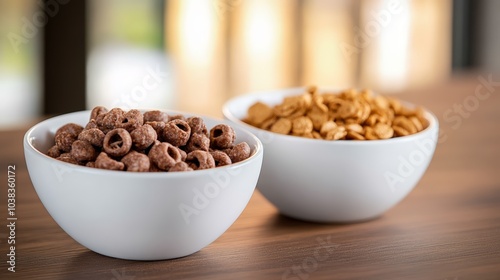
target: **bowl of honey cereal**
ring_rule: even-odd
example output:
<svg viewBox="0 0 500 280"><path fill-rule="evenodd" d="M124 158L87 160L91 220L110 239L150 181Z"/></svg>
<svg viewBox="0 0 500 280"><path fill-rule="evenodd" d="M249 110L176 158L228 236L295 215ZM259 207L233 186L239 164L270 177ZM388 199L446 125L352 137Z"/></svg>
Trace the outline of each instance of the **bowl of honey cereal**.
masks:
<svg viewBox="0 0 500 280"><path fill-rule="evenodd" d="M113 109L109 110L103 107L96 107L92 110L70 113L44 120L28 130L23 139L25 158L32 183L41 201L56 223L70 236L80 244L97 253L112 257L134 260L158 260L182 257L197 252L217 239L233 224L246 206L254 191L260 171L263 157L263 147L259 139L246 130L232 125L224 120L181 112L153 110L148 111Z"/></svg>
<svg viewBox="0 0 500 280"><path fill-rule="evenodd" d="M387 96L374 94L368 90L329 90L312 87L301 87L250 94L236 97L226 102L223 107L223 116L235 126L249 130L261 140L264 146L264 160L257 188L282 214L298 219L316 222L357 222L377 218L400 202L417 184L426 170L433 156L438 137L438 120L432 113L418 106Z"/></svg>

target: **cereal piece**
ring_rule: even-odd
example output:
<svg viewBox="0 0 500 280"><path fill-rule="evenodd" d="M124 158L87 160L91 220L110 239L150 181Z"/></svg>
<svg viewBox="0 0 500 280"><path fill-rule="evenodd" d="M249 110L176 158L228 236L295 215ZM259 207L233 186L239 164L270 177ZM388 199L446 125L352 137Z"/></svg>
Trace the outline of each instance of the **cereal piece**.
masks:
<svg viewBox="0 0 500 280"><path fill-rule="evenodd" d="M255 126L259 126L265 121L269 119L274 116L273 109L266 104L265 104L261 102L257 102L248 108L248 119L251 124Z"/></svg>
<svg viewBox="0 0 500 280"><path fill-rule="evenodd" d="M166 124L165 122L157 121L153 121L144 123L150 125L156 132L158 141L159 140L163 140L162 138L163 130Z"/></svg>
<svg viewBox="0 0 500 280"><path fill-rule="evenodd" d="M299 117L294 119L292 122L292 134L295 135L303 135L301 134L311 133L313 129L313 122L308 117L302 116L304 117Z"/></svg>
<svg viewBox="0 0 500 280"><path fill-rule="evenodd" d="M178 172L193 171L193 169L185 162L181 161L176 163L167 171L172 172Z"/></svg>
<svg viewBox="0 0 500 280"><path fill-rule="evenodd" d="M210 140L207 135L198 133L196 133L191 136L185 148L188 153L193 151L195 150L199 150L208 151L210 146Z"/></svg>
<svg viewBox="0 0 500 280"><path fill-rule="evenodd" d="M366 121L370 115L371 114L371 110L370 105L366 102L360 102L360 106L361 106L358 116L359 122L360 124Z"/></svg>
<svg viewBox="0 0 500 280"><path fill-rule="evenodd" d="M292 128L292 122L290 119L286 118L280 118L271 126L270 131L277 133L284 134L286 135L290 133Z"/></svg>
<svg viewBox="0 0 500 280"><path fill-rule="evenodd" d="M94 148L90 142L82 140L77 140L72 143L71 153L70 151L71 156L77 160L79 162L84 162L91 161L95 160L98 155L98 153L95 148Z"/></svg>
<svg viewBox="0 0 500 280"><path fill-rule="evenodd" d="M112 130L106 134L103 143L103 150L109 155L113 157L119 157L123 156L129 152L132 146L132 139L128 131L122 128L117 128Z"/></svg>
<svg viewBox="0 0 500 280"><path fill-rule="evenodd" d="M191 129L187 121L180 119L175 119L168 122L163 130L163 139L168 142L177 147L186 145L190 137L191 133Z"/></svg>
<svg viewBox="0 0 500 280"><path fill-rule="evenodd" d="M358 111L359 111L356 107L352 102L342 101L341 100L340 105L341 105L337 112L339 117L344 119L352 117L355 117Z"/></svg>
<svg viewBox="0 0 500 280"><path fill-rule="evenodd" d="M86 167L90 167L95 168L95 161L90 161L85 164Z"/></svg>
<svg viewBox="0 0 500 280"><path fill-rule="evenodd" d="M187 120L187 122L191 129L191 135L199 133L204 134L208 136L208 131L206 126L202 118L198 117L189 117Z"/></svg>
<svg viewBox="0 0 500 280"><path fill-rule="evenodd" d="M313 131L312 134L314 139L322 139L322 137L320 133L316 131Z"/></svg>
<svg viewBox="0 0 500 280"><path fill-rule="evenodd" d="M301 117L305 115L307 111L307 109L305 108L298 108L296 111L286 117L292 120L298 117Z"/></svg>
<svg viewBox="0 0 500 280"><path fill-rule="evenodd" d="M102 147L105 136L105 135L102 131L97 128L91 128L89 129L84 129L78 136L78 140L81 140L89 142L91 144L96 147Z"/></svg>
<svg viewBox="0 0 500 280"><path fill-rule="evenodd" d="M157 134L155 130L152 126L148 124L144 124L144 125L132 131L130 134L132 141L133 144L137 149L142 150L146 149L152 145L155 141L157 138Z"/></svg>
<svg viewBox="0 0 500 280"><path fill-rule="evenodd" d="M393 129L389 125L382 123L378 123L374 126L373 130L379 139L388 139L392 137L394 133Z"/></svg>
<svg viewBox="0 0 500 280"><path fill-rule="evenodd" d="M58 160L69 163L74 164L79 164L79 162L69 153L62 153L59 157L55 158Z"/></svg>
<svg viewBox="0 0 500 280"><path fill-rule="evenodd" d="M185 162L194 170L197 170L213 168L215 167L215 163L214 159L210 153L206 151L196 150L189 153L188 154Z"/></svg>
<svg viewBox="0 0 500 280"><path fill-rule="evenodd" d="M337 128L338 125L334 122L332 121L328 121L324 123L323 123L322 127L321 125L320 134L321 136L326 137L327 133Z"/></svg>
<svg viewBox="0 0 500 280"><path fill-rule="evenodd" d="M311 120L313 124L313 128L316 130L320 130L323 123L327 121L328 119L328 112L323 112L322 110L315 106L314 105L308 113L307 112L307 117Z"/></svg>
<svg viewBox="0 0 500 280"><path fill-rule="evenodd" d="M347 130L346 139L357 140L365 140L365 137L361 134L353 130Z"/></svg>
<svg viewBox="0 0 500 280"><path fill-rule="evenodd" d="M226 152L231 160L232 164L233 163L239 162L246 159L250 156L251 150L249 146L246 142L242 142L240 143L239 143L233 147L227 150L226 151Z"/></svg>
<svg viewBox="0 0 500 280"><path fill-rule="evenodd" d="M55 143L59 150L63 152L70 152L72 143L77 140L77 136L70 132L64 131L56 133L55 138Z"/></svg>
<svg viewBox="0 0 500 280"><path fill-rule="evenodd" d="M352 124L347 124L345 127L348 132L351 131L355 132L359 134L363 134L364 133L364 129L363 128L360 124L354 123Z"/></svg>
<svg viewBox="0 0 500 280"><path fill-rule="evenodd" d="M275 106L273 109L274 114L280 117L288 117L295 113L295 112L300 111L306 109L306 107L301 105L306 105L304 101L302 99L302 95L298 96L291 96L285 97L282 103Z"/></svg>
<svg viewBox="0 0 500 280"><path fill-rule="evenodd" d="M417 128L415 126L412 121L411 121L407 118L403 116L398 116L394 118L393 124L394 126L398 126L404 129L410 133L408 134L413 134L417 132Z"/></svg>
<svg viewBox="0 0 500 280"><path fill-rule="evenodd" d="M410 134L408 131L401 127L393 125L392 128L394 130L394 134L397 136L406 136Z"/></svg>
<svg viewBox="0 0 500 280"><path fill-rule="evenodd" d="M119 123L117 127L126 129L126 130L130 132L142 126L144 123L143 115L140 111L136 109L131 109L133 110L130 110L124 114L124 118L120 124Z"/></svg>
<svg viewBox="0 0 500 280"><path fill-rule="evenodd" d="M125 117L125 113L122 109L118 108L113 108L108 112L104 114L98 115L96 119L96 122L99 128L100 129L105 133L106 133L114 129L119 127L120 124L124 121Z"/></svg>
<svg viewBox="0 0 500 280"><path fill-rule="evenodd" d="M163 122L165 123L169 121L169 117L168 114L159 110L150 110L152 111L148 111L143 114L143 118L145 123L150 122Z"/></svg>
<svg viewBox="0 0 500 280"><path fill-rule="evenodd" d="M78 135L83 129L83 127L77 124L73 123L69 123L64 125L57 130L55 134L57 137L57 134L64 132L69 134L70 135L75 137L75 139Z"/></svg>
<svg viewBox="0 0 500 280"><path fill-rule="evenodd" d="M57 130L55 134L55 142L59 149L60 150L64 152L69 152L71 149L71 145L77 138L79 134L83 129L83 127L77 124L73 123L69 123L65 125L64 125Z"/></svg>
<svg viewBox="0 0 500 280"><path fill-rule="evenodd" d="M366 127L364 128L365 132L364 136L366 140L376 140L378 139L377 135L372 127Z"/></svg>
<svg viewBox="0 0 500 280"><path fill-rule="evenodd" d="M101 152L95 161L95 167L100 169L115 170L124 170L125 166L124 163L115 160L109 157L105 152Z"/></svg>
<svg viewBox="0 0 500 280"><path fill-rule="evenodd" d="M145 172L149 171L150 167L150 160L148 156L144 154L135 151L131 151L121 159L121 162L123 162L125 166L125 170L127 171L138 172Z"/></svg>
<svg viewBox="0 0 500 280"><path fill-rule="evenodd" d="M343 138L347 135L347 132L344 126L338 126L333 129L328 131L325 136L325 140L339 140Z"/></svg>
<svg viewBox="0 0 500 280"><path fill-rule="evenodd" d="M98 126L95 119L93 119L89 121L84 128L84 130L95 128L98 128Z"/></svg>
<svg viewBox="0 0 500 280"><path fill-rule="evenodd" d="M159 168L163 170L168 170L176 163L180 161L182 156L180 153L178 148L167 142L157 144L153 145L148 154L151 161L153 163Z"/></svg>
<svg viewBox="0 0 500 280"><path fill-rule="evenodd" d="M425 129L429 124L427 118L425 116L425 112L423 108L419 107L417 107L417 109L415 111L415 115L418 119L422 125L423 129Z"/></svg>
<svg viewBox="0 0 500 280"><path fill-rule="evenodd" d="M417 132L422 131L424 127L419 118L415 116L410 116L412 117L407 118L411 121L415 127L416 128Z"/></svg>
<svg viewBox="0 0 500 280"><path fill-rule="evenodd" d="M61 151L59 149L57 145L52 146L47 152L47 155L53 158L56 158L60 156L61 155Z"/></svg>
<svg viewBox="0 0 500 280"><path fill-rule="evenodd" d="M215 151L211 151L210 153L214 159L215 163L215 166L218 167L222 166L229 165L232 163L231 159L228 154L219 150L213 150Z"/></svg>
<svg viewBox="0 0 500 280"><path fill-rule="evenodd" d="M311 111L315 111L319 113L326 113L328 112L328 108L324 103L324 101L323 96L317 94L312 97L312 104Z"/></svg>
<svg viewBox="0 0 500 280"><path fill-rule="evenodd" d="M234 129L228 125L224 124L219 124L215 126L210 130L210 146L214 148L220 149L224 149L228 148L232 146L236 137L236 135Z"/></svg>
<svg viewBox="0 0 500 280"><path fill-rule="evenodd" d="M97 106L93 108L90 114L90 116L89 121L96 120L98 116L102 114L106 114L108 112L107 108L106 108L102 106Z"/></svg>
<svg viewBox="0 0 500 280"><path fill-rule="evenodd" d="M277 117L272 117L262 123L260 126L261 129L270 130L271 130L271 127L276 123L279 118ZM290 129L291 127L291 121L290 123Z"/></svg>
<svg viewBox="0 0 500 280"><path fill-rule="evenodd" d="M398 115L401 114L402 110L402 105L399 101L394 98L388 98L390 108L394 111L394 113Z"/></svg>

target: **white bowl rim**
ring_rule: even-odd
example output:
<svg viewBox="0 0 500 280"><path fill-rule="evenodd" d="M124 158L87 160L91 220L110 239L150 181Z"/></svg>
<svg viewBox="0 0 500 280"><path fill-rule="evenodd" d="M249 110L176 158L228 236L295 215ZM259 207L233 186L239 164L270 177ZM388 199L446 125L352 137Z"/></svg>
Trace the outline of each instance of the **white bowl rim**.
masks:
<svg viewBox="0 0 500 280"><path fill-rule="evenodd" d="M304 90L308 87L296 87L294 88L287 88L275 90L260 91L234 97L225 102L222 109L223 115L229 120L242 126L246 129L253 129L263 133L268 133L275 137L288 141L298 141L308 143L339 145L339 144L346 145L370 145L389 144L395 142L402 142L413 141L417 138L420 138L429 133L434 129L439 129L439 122L437 117L429 110L423 106L419 106L424 110L425 118L429 121L429 125L421 131L410 135L387 139L367 140L363 141L357 140L336 140L314 139L298 136L280 134L259 128L246 123L239 119L231 113L230 107L234 103L240 100L252 98L256 98L260 96L267 96L274 93L275 94L279 93L284 96L294 95L297 90ZM416 105L412 103L399 99L398 99L403 105L416 107ZM330 91L328 88L319 88L320 91Z"/></svg>
<svg viewBox="0 0 500 280"><path fill-rule="evenodd" d="M170 178L200 176L210 174L213 172L231 169L235 169L250 164L260 155L263 153L263 145L259 138L245 128L237 128L240 130L248 134L248 136L254 140L256 144L249 158L239 162L224 166L200 170L195 170L187 172L131 172L114 170L110 170L88 167L61 161L51 157L34 147L30 138L33 132L45 123L59 118L63 119L73 115L87 113L90 115L91 110L83 110L59 115L51 117L39 122L28 129L23 138L24 147L33 151L37 157L42 157L52 161L55 164L60 164L78 172L87 173L90 175L104 175L123 176L140 179L155 178ZM216 121L225 122L225 120L205 115L166 109L160 109L162 112L182 114L185 116L195 116Z"/></svg>

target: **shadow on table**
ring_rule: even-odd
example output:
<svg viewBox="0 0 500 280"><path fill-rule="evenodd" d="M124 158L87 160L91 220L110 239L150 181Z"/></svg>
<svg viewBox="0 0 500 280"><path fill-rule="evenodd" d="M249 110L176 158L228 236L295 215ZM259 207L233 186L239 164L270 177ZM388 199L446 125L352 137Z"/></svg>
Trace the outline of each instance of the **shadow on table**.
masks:
<svg viewBox="0 0 500 280"><path fill-rule="evenodd" d="M331 230L336 228L353 226L360 223L322 223L306 221L293 218L284 215L280 213L276 213L274 216L270 217L268 222L266 226L269 230L274 232L279 231L291 232L292 231L298 232L302 231L319 230L323 229L327 230Z"/></svg>
<svg viewBox="0 0 500 280"><path fill-rule="evenodd" d="M67 270L64 274L70 279L96 279L131 280L151 277L160 279L169 274L183 275L187 277L197 277L203 272L195 269L201 265L212 267L218 267L214 264L210 265L214 260L210 259L210 254L202 250L190 255L183 257L174 259L151 261L139 261L119 259L106 256L87 250L77 255L68 262Z"/></svg>

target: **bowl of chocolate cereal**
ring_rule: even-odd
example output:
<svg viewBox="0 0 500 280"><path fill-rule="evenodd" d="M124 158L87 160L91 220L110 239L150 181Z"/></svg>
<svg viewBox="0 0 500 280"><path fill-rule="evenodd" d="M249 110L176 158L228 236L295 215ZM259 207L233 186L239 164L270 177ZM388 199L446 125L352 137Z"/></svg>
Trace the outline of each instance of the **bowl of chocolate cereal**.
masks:
<svg viewBox="0 0 500 280"><path fill-rule="evenodd" d="M369 220L379 217L403 200L417 184L425 172L433 156L438 136L438 121L434 114L422 107L387 96L375 94L368 90L331 90L318 88L313 86L261 92L239 96L227 101L223 107L223 116L235 126L249 130L262 141L264 148L264 158L257 188L282 214L293 218L315 222L357 222Z"/></svg>
<svg viewBox="0 0 500 280"><path fill-rule="evenodd" d="M158 260L182 257L197 252L217 239L233 224L246 206L254 191L260 171L263 157L263 147L261 141L251 133L224 120L175 111L107 109L103 107L96 107L91 110L65 114L44 120L28 130L23 139L25 158L32 183L42 203L57 224L72 238L90 250L111 257L134 260Z"/></svg>

